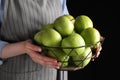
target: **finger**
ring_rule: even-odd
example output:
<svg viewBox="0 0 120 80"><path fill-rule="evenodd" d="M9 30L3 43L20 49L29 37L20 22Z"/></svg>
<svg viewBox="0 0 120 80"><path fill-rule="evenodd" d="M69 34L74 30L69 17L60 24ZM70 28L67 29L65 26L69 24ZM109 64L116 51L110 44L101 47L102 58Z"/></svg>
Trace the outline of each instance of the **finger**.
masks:
<svg viewBox="0 0 120 80"><path fill-rule="evenodd" d="M94 61L96 59L92 58L91 61Z"/></svg>
<svg viewBox="0 0 120 80"><path fill-rule="evenodd" d="M61 63L57 62L58 63L46 62L45 62L44 66L45 64L45 66L54 68L59 69L61 65Z"/></svg>
<svg viewBox="0 0 120 80"><path fill-rule="evenodd" d="M102 46L100 44L96 51L96 56L97 58L100 54L101 49L102 51Z"/></svg>
<svg viewBox="0 0 120 80"><path fill-rule="evenodd" d="M101 35L100 40L102 41L104 39Z"/></svg>
<svg viewBox="0 0 120 80"><path fill-rule="evenodd" d="M47 61L39 59L36 59L36 62L42 65L50 68L54 68L59 69L61 64L59 62L55 63L54 63L51 61Z"/></svg>
<svg viewBox="0 0 120 80"><path fill-rule="evenodd" d="M99 57L100 53L100 51L98 51L96 55L96 58Z"/></svg>
<svg viewBox="0 0 120 80"><path fill-rule="evenodd" d="M31 55L30 55L33 61L44 66L46 66L52 68L58 68L56 69L60 68L61 63L59 62L56 61L58 60L51 58L47 57L43 55L39 54L36 52L31 51Z"/></svg>
<svg viewBox="0 0 120 80"><path fill-rule="evenodd" d="M61 68L59 66L49 65L43 65L50 68L59 69Z"/></svg>
<svg viewBox="0 0 120 80"><path fill-rule="evenodd" d="M37 46L33 44L29 41L26 45L26 48L31 50L41 52L42 50L40 46Z"/></svg>
<svg viewBox="0 0 120 80"><path fill-rule="evenodd" d="M39 55L39 59L41 59L45 61L50 62L57 63L58 61L54 58L48 57L43 55Z"/></svg>
<svg viewBox="0 0 120 80"><path fill-rule="evenodd" d="M56 68L59 68L61 64L60 65L60 61L59 63L56 59L49 57L48 57L37 52L32 50L28 50L30 56L34 62L41 64L45 66Z"/></svg>
<svg viewBox="0 0 120 80"><path fill-rule="evenodd" d="M100 43L97 49L99 51L103 50L102 49L102 47Z"/></svg>

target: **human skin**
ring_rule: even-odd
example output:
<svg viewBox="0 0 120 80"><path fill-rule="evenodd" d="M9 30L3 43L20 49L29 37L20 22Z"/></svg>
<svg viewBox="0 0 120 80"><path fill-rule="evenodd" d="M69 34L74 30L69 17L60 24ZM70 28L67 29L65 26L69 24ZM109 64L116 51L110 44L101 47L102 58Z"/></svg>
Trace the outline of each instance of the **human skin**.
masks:
<svg viewBox="0 0 120 80"><path fill-rule="evenodd" d="M50 68L55 68L59 69L59 68L61 64L61 63L56 60L56 59L45 56L39 53L43 52L42 51L42 48L39 46L33 44L31 40L28 40L20 42L10 44L6 44L3 48L1 57L2 59L6 59L11 57L18 56L24 54L28 54L26 55L30 56L31 59L35 62L42 65L46 66Z"/></svg>

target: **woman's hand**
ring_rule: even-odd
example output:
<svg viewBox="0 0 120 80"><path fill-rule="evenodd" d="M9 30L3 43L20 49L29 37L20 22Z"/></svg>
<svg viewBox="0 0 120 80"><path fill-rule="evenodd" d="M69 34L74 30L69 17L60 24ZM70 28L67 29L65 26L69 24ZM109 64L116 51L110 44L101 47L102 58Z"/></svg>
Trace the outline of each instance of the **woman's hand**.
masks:
<svg viewBox="0 0 120 80"><path fill-rule="evenodd" d="M43 51L42 50L39 46L33 45L31 41L27 41L29 42L25 44L26 52L31 58L33 61L39 64L41 64L48 67L52 68L56 68L59 69L59 68L61 64L61 63L56 60L56 59L45 56L39 53Z"/></svg>
<svg viewBox="0 0 120 80"><path fill-rule="evenodd" d="M92 61L94 61L96 57L97 58L98 58L100 54L100 52L102 49L101 43L99 44L98 44L96 48L92 50L93 55L92 56ZM102 35L100 39L102 42L103 38Z"/></svg>
<svg viewBox="0 0 120 80"><path fill-rule="evenodd" d="M102 47L100 43L98 47L97 45L97 48L92 50L92 55L93 53L92 57L92 61L94 61L96 57L97 58L98 58L100 54L100 52L102 49Z"/></svg>
<svg viewBox="0 0 120 80"><path fill-rule="evenodd" d="M55 59L45 56L39 53L42 52L42 48L38 46L33 44L31 40L27 40L25 41L15 43L7 44L3 47L2 52L1 58L4 59L12 57L17 56L24 54L25 54L29 55L32 60L37 63L51 68L57 68L57 70L60 66L62 64Z"/></svg>

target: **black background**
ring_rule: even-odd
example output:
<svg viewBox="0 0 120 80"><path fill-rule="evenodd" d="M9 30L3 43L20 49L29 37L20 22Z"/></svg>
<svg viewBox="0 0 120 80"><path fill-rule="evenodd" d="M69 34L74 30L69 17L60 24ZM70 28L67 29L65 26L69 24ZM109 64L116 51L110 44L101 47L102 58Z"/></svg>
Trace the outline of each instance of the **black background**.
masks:
<svg viewBox="0 0 120 80"><path fill-rule="evenodd" d="M112 79L116 80L118 76L119 77L119 70L118 65L120 64L119 55L120 55L119 48L119 42L118 38L120 37L120 32L119 28L120 26L120 22L119 18L118 18L120 14L118 13L120 9L119 9L118 5L119 6L118 2L115 1L117 0L109 1L109 2L105 0L67 0L67 4L69 12L69 13L75 17L79 16L79 15L83 14L88 15L92 20L95 28L96 27L101 33L101 35L105 37L105 39L102 46L102 50L100 56L94 61L92 61L83 69L75 71L69 71L69 75L68 79L71 80L97 80Z"/></svg>

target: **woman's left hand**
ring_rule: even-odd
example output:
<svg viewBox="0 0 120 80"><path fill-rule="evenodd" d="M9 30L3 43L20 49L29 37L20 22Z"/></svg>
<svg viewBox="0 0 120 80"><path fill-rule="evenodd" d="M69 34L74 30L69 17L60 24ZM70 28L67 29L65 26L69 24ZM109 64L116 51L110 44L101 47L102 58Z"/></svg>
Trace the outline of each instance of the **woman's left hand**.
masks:
<svg viewBox="0 0 120 80"><path fill-rule="evenodd" d="M92 61L93 61L97 58L99 57L100 53L100 52L102 49L101 43L99 44L98 44L96 48L92 50L93 55L92 56ZM103 37L101 37L100 39L102 42L103 38Z"/></svg>

